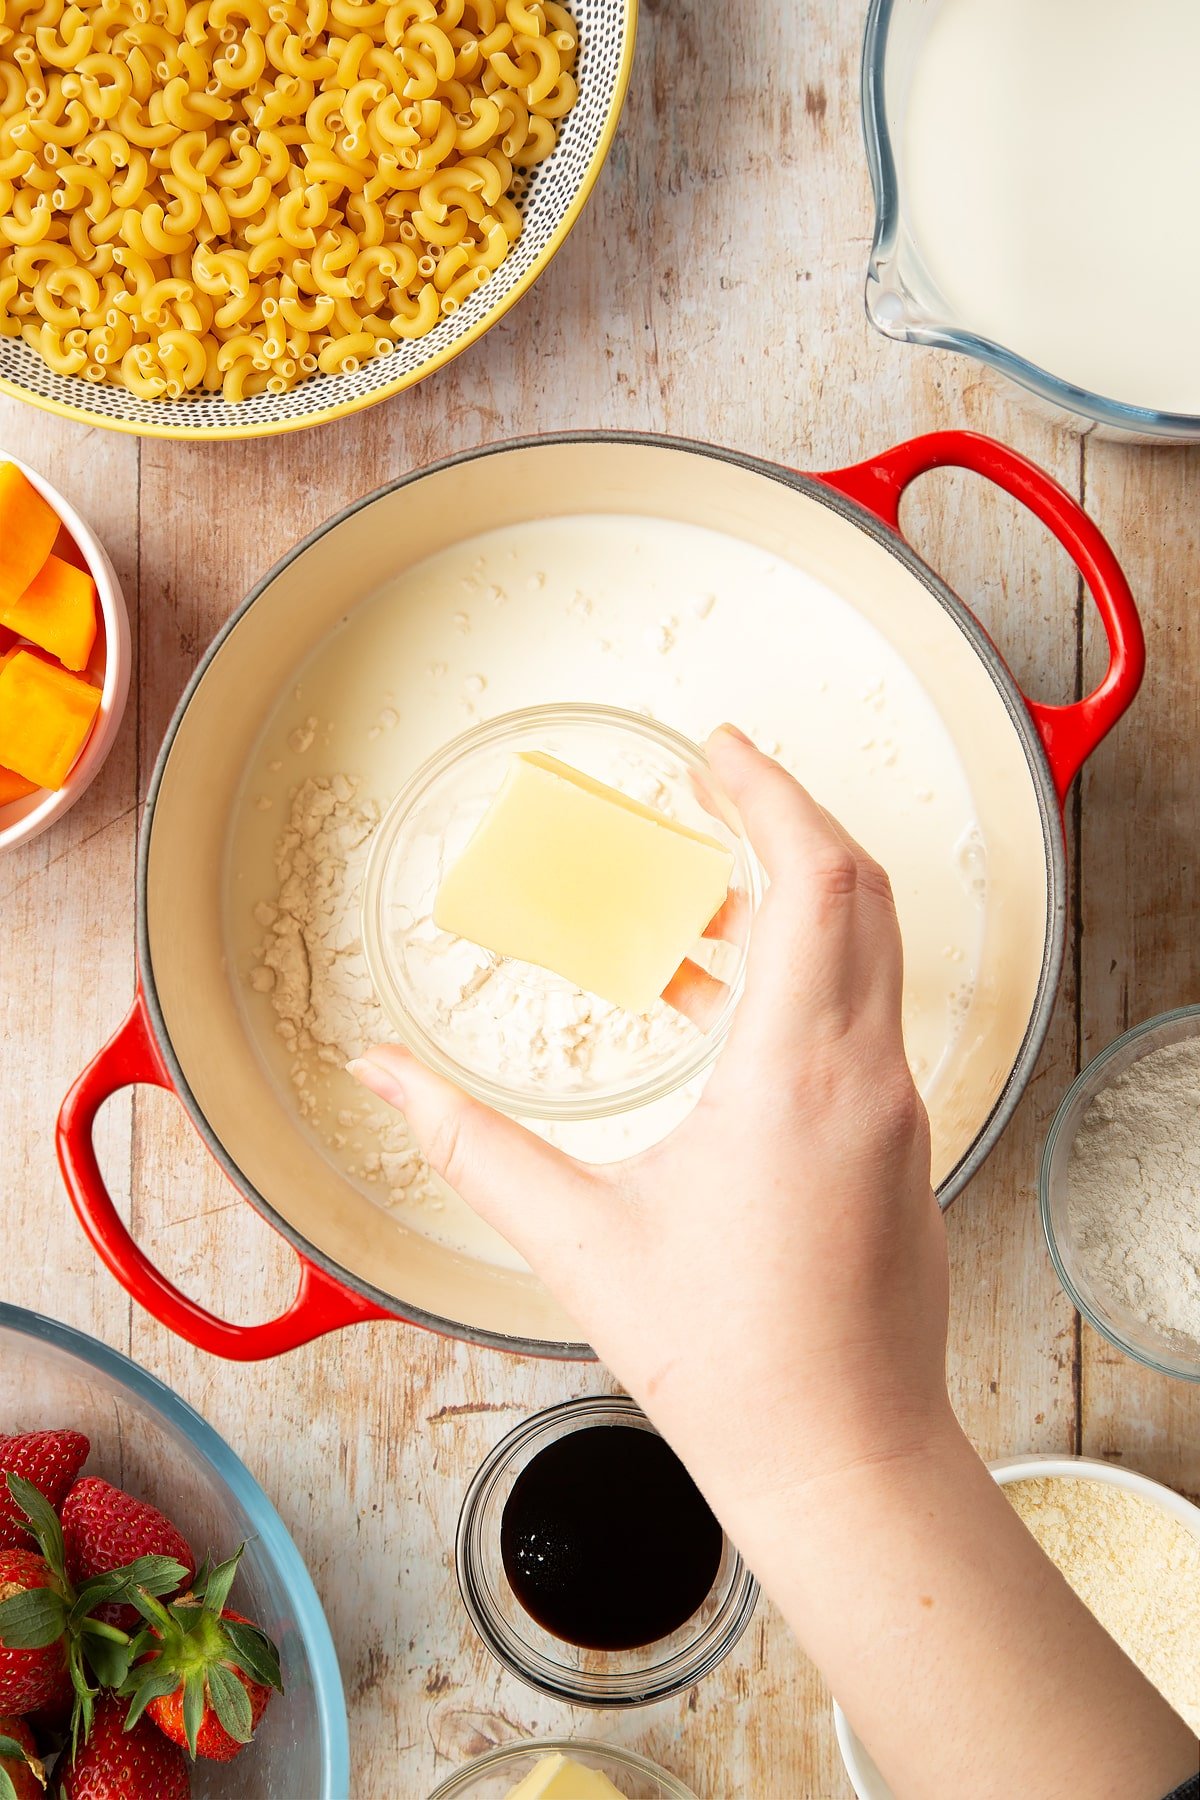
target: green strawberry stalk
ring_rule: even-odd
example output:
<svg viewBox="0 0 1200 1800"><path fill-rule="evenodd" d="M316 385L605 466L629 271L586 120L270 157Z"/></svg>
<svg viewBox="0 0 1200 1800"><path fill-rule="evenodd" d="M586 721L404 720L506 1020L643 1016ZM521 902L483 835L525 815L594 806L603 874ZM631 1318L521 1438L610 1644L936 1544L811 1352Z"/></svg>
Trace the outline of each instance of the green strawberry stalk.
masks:
<svg viewBox="0 0 1200 1800"><path fill-rule="evenodd" d="M117 1570L72 1585L68 1577L62 1528L50 1502L29 1482L10 1472L6 1477L9 1497L25 1518L27 1530L40 1552L10 1552L24 1564L23 1578L0 1585L8 1596L0 1601L0 1641L9 1678L15 1682L21 1675L24 1662L37 1678L45 1671L52 1687L65 1666L73 1690L72 1747L90 1734L96 1697L101 1687L118 1687L128 1674L135 1655L134 1641L122 1629L93 1616L97 1608L116 1602L137 1604L139 1596L175 1592L189 1571L169 1557L144 1556Z"/></svg>
<svg viewBox="0 0 1200 1800"><path fill-rule="evenodd" d="M200 1569L191 1591L165 1604L143 1586L132 1597L150 1627L136 1639L133 1648L135 1662L118 1692L132 1700L125 1727L132 1730L145 1711L164 1734L187 1749L190 1755L228 1762L251 1740L273 1690L283 1692L278 1651L265 1633L226 1605L245 1546L224 1563Z"/></svg>

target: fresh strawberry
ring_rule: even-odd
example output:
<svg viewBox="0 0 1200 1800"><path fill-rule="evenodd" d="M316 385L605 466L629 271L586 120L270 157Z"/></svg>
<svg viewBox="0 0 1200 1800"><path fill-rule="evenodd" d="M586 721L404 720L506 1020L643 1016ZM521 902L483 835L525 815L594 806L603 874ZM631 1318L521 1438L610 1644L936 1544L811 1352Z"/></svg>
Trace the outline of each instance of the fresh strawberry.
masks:
<svg viewBox="0 0 1200 1800"><path fill-rule="evenodd" d="M172 1742L190 1748L193 1755L210 1760L229 1761L239 1754L256 1730L270 1698L271 1686L255 1682L232 1658L237 1655L226 1639L225 1644L215 1639L212 1653L219 1665L215 1670L210 1662L204 1672L208 1683L203 1692L203 1708L193 1747L189 1743L185 1709L187 1678L171 1693L153 1698L147 1704L147 1715ZM219 1683L228 1673L241 1685L249 1701L248 1721L235 1698L230 1722L236 1732L245 1731L246 1736L231 1735L218 1716L214 1696L220 1689ZM242 1615L226 1607L219 1615L221 1621L247 1626L251 1623ZM161 1657L151 1657L150 1661L161 1662Z"/></svg>
<svg viewBox="0 0 1200 1800"><path fill-rule="evenodd" d="M85 1477L73 1486L62 1509L61 1517L69 1578L77 1583L128 1565L143 1555L165 1556L183 1565L185 1573L181 1586L187 1586L195 1577L196 1561L188 1543L166 1517L153 1506L132 1497L98 1477ZM134 1608L124 1604L101 1608L95 1616L132 1634L140 1629L142 1620Z"/></svg>
<svg viewBox="0 0 1200 1800"><path fill-rule="evenodd" d="M34 1735L25 1721L15 1717L0 1717L0 1800L44 1800L46 1782L44 1766L38 1756Z"/></svg>
<svg viewBox="0 0 1200 1800"><path fill-rule="evenodd" d="M274 1688L282 1692L278 1652L265 1632L225 1605L244 1547L225 1563L201 1572L192 1591L167 1604L140 1593L135 1598L151 1628L137 1644L146 1651L119 1691L132 1700L127 1723L137 1722L145 1711L163 1733L195 1757L229 1762L251 1741Z"/></svg>
<svg viewBox="0 0 1200 1800"><path fill-rule="evenodd" d="M30 1712L62 1705L65 1673L73 1693L70 1722L73 1746L90 1732L94 1703L100 1687L118 1687L128 1675L136 1653L129 1634L94 1617L98 1606L145 1601L147 1596L176 1592L187 1572L181 1564L167 1557L143 1556L125 1567L89 1579L76 1588L68 1576L62 1527L48 1500L33 1484L11 1473L5 1477L6 1491L28 1522L30 1549L0 1551L0 1712Z"/></svg>
<svg viewBox="0 0 1200 1800"><path fill-rule="evenodd" d="M70 1734L75 1698L75 1689L69 1666L63 1672L58 1688L52 1697L43 1705L25 1715L26 1721L32 1730L43 1755L58 1751Z"/></svg>
<svg viewBox="0 0 1200 1800"><path fill-rule="evenodd" d="M46 1559L32 1548L0 1550L0 1607L5 1612L0 1622L0 1713L26 1713L51 1702L59 1690L68 1660L64 1587Z"/></svg>
<svg viewBox="0 0 1200 1800"><path fill-rule="evenodd" d="M186 1758L145 1719L128 1732L125 1727L125 1706L114 1696L106 1693L96 1704L92 1734L73 1757L65 1752L57 1767L54 1793L58 1800L188 1800L191 1785Z"/></svg>
<svg viewBox="0 0 1200 1800"><path fill-rule="evenodd" d="M28 1532L22 1515L9 1494L3 1476L12 1473L28 1481L42 1493L57 1513L91 1450L89 1440L80 1433L69 1430L50 1430L11 1436L0 1436L0 1548L27 1548L29 1543Z"/></svg>

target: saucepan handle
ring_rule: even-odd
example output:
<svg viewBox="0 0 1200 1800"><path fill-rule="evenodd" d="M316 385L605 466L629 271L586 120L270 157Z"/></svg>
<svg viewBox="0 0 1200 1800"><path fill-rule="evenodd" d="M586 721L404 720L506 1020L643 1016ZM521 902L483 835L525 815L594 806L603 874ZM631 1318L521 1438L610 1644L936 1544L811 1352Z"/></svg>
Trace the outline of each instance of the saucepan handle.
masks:
<svg viewBox="0 0 1200 1800"><path fill-rule="evenodd" d="M98 1164L94 1144L94 1121L103 1102L124 1087L149 1083L172 1091L172 1082L156 1044L140 989L126 1020L75 1083L62 1105L57 1124L57 1150L63 1177L83 1229L103 1262L127 1292L162 1324L198 1348L230 1359L247 1361L273 1357L346 1325L394 1317L345 1287L299 1253L299 1282L292 1302L280 1317L258 1325L241 1326L219 1318L181 1292L161 1273L138 1246L118 1214Z"/></svg>
<svg viewBox="0 0 1200 1800"><path fill-rule="evenodd" d="M819 479L865 508L900 535L899 508L904 490L919 476L936 468L959 467L984 476L1027 506L1051 531L1075 562L1101 617L1108 640L1110 665L1094 692L1068 705L1047 705L1027 699L1026 704L1042 740L1061 803L1082 766L1134 700L1144 674L1145 650L1143 631L1129 585L1107 540L1073 497L1039 467L1005 445L974 432L943 431L912 439L858 465L822 474Z"/></svg>

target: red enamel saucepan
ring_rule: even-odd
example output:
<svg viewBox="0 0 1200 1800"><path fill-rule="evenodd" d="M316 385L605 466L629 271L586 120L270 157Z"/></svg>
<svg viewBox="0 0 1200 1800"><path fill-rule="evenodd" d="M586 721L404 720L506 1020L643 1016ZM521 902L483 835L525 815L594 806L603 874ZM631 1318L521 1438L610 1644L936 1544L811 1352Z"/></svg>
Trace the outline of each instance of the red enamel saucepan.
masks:
<svg viewBox="0 0 1200 1800"><path fill-rule="evenodd" d="M913 440L853 468L806 477L734 452L663 438L594 433L503 444L457 457L395 483L346 510L289 554L248 597L205 654L171 723L151 782L141 840L138 887L139 988L128 1018L67 1095L57 1127L61 1168L84 1229L114 1276L160 1321L201 1348L236 1359L272 1356L346 1324L395 1317L490 1345L553 1357L590 1354L557 1304L528 1272L449 1250L391 1216L322 1154L254 1046L228 971L220 875L234 800L264 723L304 660L344 618L407 565L497 526L560 515L633 514L717 529L796 565L854 609L902 656L934 705L965 772L989 857L986 932L968 1027L933 1111L935 1178L943 1205L959 1193L995 1145L1029 1080L1049 1023L1063 959L1068 884L1060 806L1082 764L1134 699L1143 671L1144 641L1130 590L1106 541L1070 495L1021 456L981 436L948 431ZM283 1315L253 1328L230 1324L186 1297L154 1267L121 1223L96 1161L92 1132L98 1107L119 1088L143 1082L173 1090L232 1183L297 1249L300 1283ZM1027 702L982 626L901 536L897 514L904 489L924 472L952 465L984 475L1031 508L1075 559L1109 639L1109 667L1095 692L1062 707ZM739 619L739 657L778 657L777 645L756 639L755 593L748 586ZM530 703L565 696L531 692Z"/></svg>

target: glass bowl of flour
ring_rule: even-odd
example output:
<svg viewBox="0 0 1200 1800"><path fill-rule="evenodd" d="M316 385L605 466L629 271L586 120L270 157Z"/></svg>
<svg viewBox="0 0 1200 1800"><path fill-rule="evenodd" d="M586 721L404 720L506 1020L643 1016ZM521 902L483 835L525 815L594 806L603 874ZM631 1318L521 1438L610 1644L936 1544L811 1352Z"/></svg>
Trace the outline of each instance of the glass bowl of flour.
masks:
<svg viewBox="0 0 1200 1800"><path fill-rule="evenodd" d="M1067 1296L1096 1329L1119 1349L1158 1372L1200 1382L1200 1007L1192 1006L1151 1019L1118 1038L1082 1073L1063 1102L1051 1128L1040 1174L1041 1215L1051 1256Z"/></svg>
<svg viewBox="0 0 1200 1800"><path fill-rule="evenodd" d="M429 1065L489 1105L530 1120L586 1121L612 1117L665 1098L701 1080L728 1034L743 983L753 917L761 895L762 875L733 806L721 792L700 749L682 735L641 715L606 706L562 704L523 709L481 724L447 745L417 771L397 796L374 832L364 881L362 925L364 952L380 1004L401 1040ZM672 819L722 842L732 853L731 902L720 910L721 935L702 938L692 949L700 1003L685 1013L661 999L645 1014L626 1011L533 964L495 954L436 926L433 905L443 877L461 856L519 752L544 752Z"/></svg>

